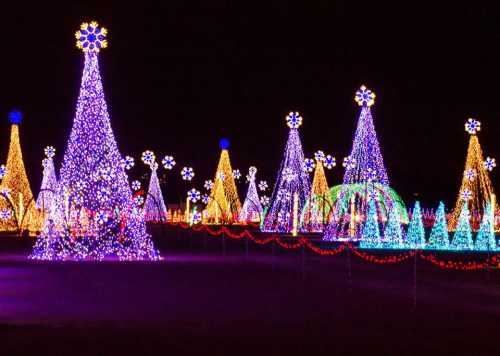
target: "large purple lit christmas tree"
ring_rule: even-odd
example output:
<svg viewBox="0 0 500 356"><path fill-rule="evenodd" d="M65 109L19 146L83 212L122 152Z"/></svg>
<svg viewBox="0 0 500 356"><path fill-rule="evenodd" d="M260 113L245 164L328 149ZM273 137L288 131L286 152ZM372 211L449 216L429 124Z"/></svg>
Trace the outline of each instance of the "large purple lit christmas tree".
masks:
<svg viewBox="0 0 500 356"><path fill-rule="evenodd" d="M77 45L84 53L84 70L73 125L60 174L60 179L56 201L56 209L49 214L42 232L35 244L31 258L50 260L71 259L92 259L101 260L107 257L116 257L122 260L150 259L155 260L160 258L147 233L143 215L134 205L131 192L111 126L99 70L98 57L99 49L107 47L106 35L107 31L95 22L81 24L80 30L76 33Z"/></svg>
<svg viewBox="0 0 500 356"><path fill-rule="evenodd" d="M343 184L332 188L332 200L334 204L334 214L325 232L325 240L359 240L363 238L363 223L367 218L367 201L374 200L378 223L385 223L388 218L388 212L393 209L398 209L398 214L405 224L408 220L407 213L403 202L396 192L389 187L389 179L384 164L372 117L371 108L375 101L375 94L363 85L355 94L355 101L361 108L352 149L350 155L344 159L343 165L345 169Z"/></svg>
<svg viewBox="0 0 500 356"><path fill-rule="evenodd" d="M290 112L286 119L290 129L282 163L281 164L271 200L271 205L265 217L262 231L269 232L296 233L303 229L299 220L300 214L309 197L311 191L309 177L307 173L304 169L304 156L301 142L298 130L302 122L302 117L296 112Z"/></svg>

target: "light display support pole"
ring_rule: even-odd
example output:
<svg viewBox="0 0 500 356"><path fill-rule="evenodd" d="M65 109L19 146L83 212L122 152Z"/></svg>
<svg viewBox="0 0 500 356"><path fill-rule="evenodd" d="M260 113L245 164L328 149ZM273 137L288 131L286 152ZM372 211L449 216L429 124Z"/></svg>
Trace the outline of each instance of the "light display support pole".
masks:
<svg viewBox="0 0 500 356"><path fill-rule="evenodd" d="M190 199L188 198L186 198L186 202L185 219L186 223L190 223Z"/></svg>
<svg viewBox="0 0 500 356"><path fill-rule="evenodd" d="M295 192L293 198L293 223L292 236L297 236L298 224L298 194L299 193Z"/></svg>
<svg viewBox="0 0 500 356"><path fill-rule="evenodd" d="M351 208L350 225L350 229L349 233L350 237L354 237L355 233L355 223L356 225L355 217L356 213L355 212L355 196L353 195L350 202Z"/></svg>

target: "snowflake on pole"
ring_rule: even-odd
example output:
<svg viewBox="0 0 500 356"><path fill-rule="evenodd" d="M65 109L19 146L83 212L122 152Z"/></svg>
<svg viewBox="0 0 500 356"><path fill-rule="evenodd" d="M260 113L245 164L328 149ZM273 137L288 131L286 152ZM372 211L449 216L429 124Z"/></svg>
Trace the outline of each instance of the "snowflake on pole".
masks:
<svg viewBox="0 0 500 356"><path fill-rule="evenodd" d="M165 169L170 170L176 165L176 164L175 160L173 156L166 155L162 160L162 163Z"/></svg>
<svg viewBox="0 0 500 356"><path fill-rule="evenodd" d="M201 198L202 203L206 205L207 203L208 205L209 200L209 196L207 194L203 194Z"/></svg>
<svg viewBox="0 0 500 356"><path fill-rule="evenodd" d="M304 170L307 172L313 172L313 171L315 167L315 163L313 159L307 158L304 161Z"/></svg>
<svg viewBox="0 0 500 356"><path fill-rule="evenodd" d="M139 195L138 195L134 197L134 201L137 206L141 206L144 202L144 200L143 196Z"/></svg>
<svg viewBox="0 0 500 356"><path fill-rule="evenodd" d="M188 192L188 198L191 202L195 203L200 200L201 196L201 193L197 190L193 188L189 191Z"/></svg>
<svg viewBox="0 0 500 356"><path fill-rule="evenodd" d="M142 157L141 158L144 164L150 165L154 162L156 158L153 152L149 150L147 150L142 153Z"/></svg>
<svg viewBox="0 0 500 356"><path fill-rule="evenodd" d="M316 161L320 162L324 162L325 158L325 153L323 151L319 150L317 152L316 151L314 155L316 160Z"/></svg>
<svg viewBox="0 0 500 356"><path fill-rule="evenodd" d="M141 185L140 181L136 180L134 180L133 182L132 180L131 186L134 191L139 191L137 190L141 189Z"/></svg>
<svg viewBox="0 0 500 356"><path fill-rule="evenodd" d="M266 191L268 187L268 185L266 181L260 181L258 187L259 185L259 190L262 191Z"/></svg>
<svg viewBox="0 0 500 356"><path fill-rule="evenodd" d="M326 155L326 156L323 162L324 167L328 169L331 169L336 166L336 161L335 157L334 157L330 155Z"/></svg>
<svg viewBox="0 0 500 356"><path fill-rule="evenodd" d="M194 176L194 172L193 168L189 167L183 167L181 171L181 176L183 180L190 181L192 180Z"/></svg>
<svg viewBox="0 0 500 356"><path fill-rule="evenodd" d="M53 146L47 146L46 148L45 146L44 152L47 158L53 158L55 155L56 150L55 149Z"/></svg>
<svg viewBox="0 0 500 356"><path fill-rule="evenodd" d="M493 158L487 157L483 164L485 169L489 171L492 171L496 166L496 162L495 158Z"/></svg>
<svg viewBox="0 0 500 356"><path fill-rule="evenodd" d="M472 118L469 118L465 124L465 129L469 134L473 135L477 133L481 128L481 124L479 121Z"/></svg>
<svg viewBox="0 0 500 356"><path fill-rule="evenodd" d="M214 184L212 180L205 180L204 184L204 188L209 191L213 188Z"/></svg>
<svg viewBox="0 0 500 356"><path fill-rule="evenodd" d="M359 106L365 106L369 107L373 105L375 101L374 102L375 97L375 93L374 93L370 90L365 87L367 86L362 85L358 91L356 91L355 97L355 101L357 102Z"/></svg>
<svg viewBox="0 0 500 356"><path fill-rule="evenodd" d="M107 42L106 38L107 34L107 30L103 27L99 27L97 22L94 21L89 23L82 23L79 30L74 34L77 40L76 44L77 48L81 49L85 52L99 52L101 48L107 48Z"/></svg>
<svg viewBox="0 0 500 356"><path fill-rule="evenodd" d="M262 195L264 196L261 196L260 200L261 204L265 207L268 206L270 202L270 198L268 196Z"/></svg>
<svg viewBox="0 0 500 356"><path fill-rule="evenodd" d="M298 112L291 112L287 115L286 119L288 127L293 129L297 129L301 126L303 118L300 116Z"/></svg>
<svg viewBox="0 0 500 356"><path fill-rule="evenodd" d="M135 161L133 157L129 156L125 156L123 160L122 161L122 165L126 170L130 170L135 165Z"/></svg>

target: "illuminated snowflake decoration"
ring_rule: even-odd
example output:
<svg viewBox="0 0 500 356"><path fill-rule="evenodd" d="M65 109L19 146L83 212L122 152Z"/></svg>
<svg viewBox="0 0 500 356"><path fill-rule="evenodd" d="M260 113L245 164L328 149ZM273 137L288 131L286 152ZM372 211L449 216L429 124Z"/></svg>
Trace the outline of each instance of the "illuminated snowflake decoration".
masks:
<svg viewBox="0 0 500 356"><path fill-rule="evenodd" d="M10 209L4 209L0 210L0 220L5 221L10 220L12 216L11 211Z"/></svg>
<svg viewBox="0 0 500 356"><path fill-rule="evenodd" d="M209 196L207 194L203 194L201 198L202 203L206 205L207 203L208 205L209 200Z"/></svg>
<svg viewBox="0 0 500 356"><path fill-rule="evenodd" d="M466 179L470 181L474 181L474 180L476 176L476 171L473 169L469 169L465 171L465 175Z"/></svg>
<svg viewBox="0 0 500 356"><path fill-rule="evenodd" d="M219 181L223 181L225 180L225 176L224 172L218 172L217 175L217 179L221 180Z"/></svg>
<svg viewBox="0 0 500 356"><path fill-rule="evenodd" d="M472 192L468 189L467 188L465 189L461 192L461 196L462 200L467 201L471 199L472 197Z"/></svg>
<svg viewBox="0 0 500 356"><path fill-rule="evenodd" d="M134 180L133 182L132 180L131 186L134 191L137 191L141 189L141 185L140 181L136 180Z"/></svg>
<svg viewBox="0 0 500 356"><path fill-rule="evenodd" d="M134 197L134 202L137 206L141 206L144 202L144 200L143 196L139 195L138 195Z"/></svg>
<svg viewBox="0 0 500 356"><path fill-rule="evenodd" d="M304 161L304 167L303 167L305 172L311 172L313 171L315 167L315 163L313 159L307 158Z"/></svg>
<svg viewBox="0 0 500 356"><path fill-rule="evenodd" d="M187 196L190 201L194 203L195 203L200 200L201 196L201 193L197 190L193 188L189 192L188 190Z"/></svg>
<svg viewBox="0 0 500 356"><path fill-rule="evenodd" d="M377 174L376 170L373 169L369 167L365 172L364 175L365 179L369 182L375 181L377 178Z"/></svg>
<svg viewBox="0 0 500 356"><path fill-rule="evenodd" d="M343 165L347 170L354 169L356 166L356 160L354 157L348 156L344 158L342 166Z"/></svg>
<svg viewBox="0 0 500 356"><path fill-rule="evenodd" d="M181 171L181 176L183 180L190 181L193 179L194 175L194 170L190 167L183 167Z"/></svg>
<svg viewBox="0 0 500 356"><path fill-rule="evenodd" d="M233 169L232 175L233 173L233 178L237 179L238 181L241 177L241 171L240 173L239 169L235 169L234 171Z"/></svg>
<svg viewBox="0 0 500 356"><path fill-rule="evenodd" d="M496 166L496 162L495 158L493 158L487 157L485 161L483 163L484 168L489 171L492 171Z"/></svg>
<svg viewBox="0 0 500 356"><path fill-rule="evenodd" d="M314 155L317 162L318 161L323 162L325 159L325 153L322 151L321 150L317 151Z"/></svg>
<svg viewBox="0 0 500 356"><path fill-rule="evenodd" d="M7 198L10 198L11 194L11 190L9 188L5 187L0 189L0 195Z"/></svg>
<svg viewBox="0 0 500 356"><path fill-rule="evenodd" d="M143 163L149 165L154 162L156 158L153 152L149 150L147 150L143 152L141 158L143 162Z"/></svg>
<svg viewBox="0 0 500 356"><path fill-rule="evenodd" d="M202 216L201 212L195 212L192 217L192 222L193 224L197 224L201 222L202 218Z"/></svg>
<svg viewBox="0 0 500 356"><path fill-rule="evenodd" d="M108 215L104 212L100 211L95 214L95 222L96 222L100 225L101 225L105 224L108 220Z"/></svg>
<svg viewBox="0 0 500 356"><path fill-rule="evenodd" d="M214 184L212 180L206 180L204 183L204 188L207 190L211 190L213 188Z"/></svg>
<svg viewBox="0 0 500 356"><path fill-rule="evenodd" d="M5 165L0 165L0 179L3 179L7 173L7 169Z"/></svg>
<svg viewBox="0 0 500 356"><path fill-rule="evenodd" d="M53 146L47 146L46 148L45 146L44 152L47 158L53 158L55 155L56 150L55 149Z"/></svg>
<svg viewBox="0 0 500 356"><path fill-rule="evenodd" d="M102 203L106 203L110 196L110 192L106 189L104 188L97 191L97 199Z"/></svg>
<svg viewBox="0 0 500 356"><path fill-rule="evenodd" d="M336 161L335 157L331 156L332 155L327 155L325 158L325 160L323 162L324 167L328 168L326 169L331 169L336 166Z"/></svg>
<svg viewBox="0 0 500 356"><path fill-rule="evenodd" d="M469 118L465 124L465 129L469 134L473 135L477 133L481 128L481 124L479 121L472 118Z"/></svg>
<svg viewBox="0 0 500 356"><path fill-rule="evenodd" d="M258 185L260 191L266 191L268 187L268 185L266 181L260 181Z"/></svg>
<svg viewBox="0 0 500 356"><path fill-rule="evenodd" d="M165 169L171 170L176 164L174 157L168 155L163 158L162 163Z"/></svg>
<svg viewBox="0 0 500 356"><path fill-rule="evenodd" d="M262 197L261 195L260 201L263 206L266 207L269 205L270 201L269 197L268 197L264 195Z"/></svg>
<svg viewBox="0 0 500 356"><path fill-rule="evenodd" d="M356 103L360 106L364 106L369 107L373 105L375 101L375 93L374 93L370 90L365 87L367 86L362 85L359 90L356 91L355 98Z"/></svg>
<svg viewBox="0 0 500 356"><path fill-rule="evenodd" d="M135 161L133 157L129 156L125 156L122 161L122 167L127 170L130 170L135 165Z"/></svg>
<svg viewBox="0 0 500 356"><path fill-rule="evenodd" d="M283 176L286 182L290 183L295 180L296 176L297 175L293 172L291 168L288 167L283 170Z"/></svg>
<svg viewBox="0 0 500 356"><path fill-rule="evenodd" d="M288 127L293 129L297 129L301 126L303 118L302 120L302 118L299 114L298 112L291 112L287 115L286 119Z"/></svg>
<svg viewBox="0 0 500 356"><path fill-rule="evenodd" d="M78 48L85 52L94 52L98 53L102 48L106 48L108 44L106 38L107 34L107 30L103 27L99 27L97 22L93 21L89 23L82 23L79 30L75 33L76 40L77 40L76 44L77 48Z"/></svg>

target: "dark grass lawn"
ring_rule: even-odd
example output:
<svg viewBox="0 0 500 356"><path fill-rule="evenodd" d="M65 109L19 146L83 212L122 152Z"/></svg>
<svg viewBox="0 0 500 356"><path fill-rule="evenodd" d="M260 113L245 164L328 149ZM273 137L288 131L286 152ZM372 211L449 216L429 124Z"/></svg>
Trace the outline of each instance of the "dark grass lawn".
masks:
<svg viewBox="0 0 500 356"><path fill-rule="evenodd" d="M208 237L199 234L191 238L170 231L156 238L166 260L159 263L124 263L114 262L92 263L42 263L25 260L31 243L8 237L0 238L0 355L28 354L33 355L142 355L217 354L221 355L360 354L403 355L407 354L498 355L500 351L500 272L496 270L473 272L442 271L421 260L417 260L417 277L415 286L413 258L399 265L382 266L370 264L345 253L332 257L320 257L308 251L285 251L279 247L250 245L247 256L244 242Z"/></svg>

